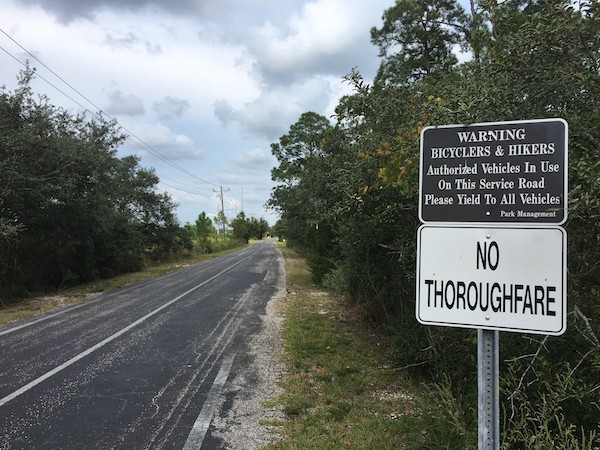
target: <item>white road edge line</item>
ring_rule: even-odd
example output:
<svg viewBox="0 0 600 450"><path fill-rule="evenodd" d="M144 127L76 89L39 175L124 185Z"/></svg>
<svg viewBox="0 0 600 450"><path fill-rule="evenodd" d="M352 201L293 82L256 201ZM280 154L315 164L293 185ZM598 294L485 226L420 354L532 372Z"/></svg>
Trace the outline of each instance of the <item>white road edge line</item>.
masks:
<svg viewBox="0 0 600 450"><path fill-rule="evenodd" d="M199 450L202 444L218 405L221 394L230 372L235 357L235 353L224 358L222 365L213 383L201 410L192 428L184 446L182 450Z"/></svg>
<svg viewBox="0 0 600 450"><path fill-rule="evenodd" d="M201 287L250 258L254 254L251 254L205 281L192 288L149 313L112 335L81 353L77 355L46 373L23 386L0 400L0 407L4 405L54 375L109 343L162 310Z"/></svg>

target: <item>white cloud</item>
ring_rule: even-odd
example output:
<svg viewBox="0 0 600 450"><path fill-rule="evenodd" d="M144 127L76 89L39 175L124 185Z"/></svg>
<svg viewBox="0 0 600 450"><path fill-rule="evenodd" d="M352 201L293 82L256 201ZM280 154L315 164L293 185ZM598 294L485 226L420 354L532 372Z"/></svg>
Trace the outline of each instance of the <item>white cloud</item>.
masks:
<svg viewBox="0 0 600 450"><path fill-rule="evenodd" d="M254 149L245 152L241 154L235 158L235 163L237 167L244 168L246 169L271 167L275 161L270 152L262 149Z"/></svg>
<svg viewBox="0 0 600 450"><path fill-rule="evenodd" d="M143 105L143 100L139 97L133 94L124 94L121 90L117 90L109 94L109 103L105 110L108 114L115 115L126 115L133 116L142 115L145 113L145 109Z"/></svg>
<svg viewBox="0 0 600 450"><path fill-rule="evenodd" d="M359 66L370 71L374 71L373 60L377 50L370 44L369 31L371 26L377 24L382 12L375 7L375 2L365 2L361 0L317 0L305 2L300 13L292 16L284 27L268 21L261 25L250 30L247 37L247 46L257 60L257 69L270 82L285 83L302 79L309 75L315 74L340 76L349 72L352 67Z"/></svg>
<svg viewBox="0 0 600 450"><path fill-rule="evenodd" d="M206 25L189 17L165 19L147 14L132 14L109 10L97 12L97 22L76 21L67 26L57 25L51 17L37 9L27 13L27 22L6 26L15 38L63 78L97 104L101 104L106 95L114 95L116 85L123 95L133 94L147 105L163 102L166 97L187 101L194 115L212 119L212 108L204 105L212 105L217 99L225 99L235 107L239 107L259 94L256 78L251 74L252 61L243 46L214 40L202 41L197 33ZM64 84L37 62L32 60L32 66L37 67L40 74L55 84L64 88ZM63 95L40 81L35 88L54 97ZM2 62L3 70L8 69L10 61ZM113 112L121 112L120 108L114 107ZM13 79L19 69L15 66ZM20 12L15 8L15 17ZM70 89L65 90L75 97ZM132 110L124 110L128 115Z"/></svg>
<svg viewBox="0 0 600 450"><path fill-rule="evenodd" d="M156 112L161 120L171 120L175 118L180 117L190 108L190 104L187 100L180 98L176 98L169 96L167 96L162 99L153 103L152 109Z"/></svg>
<svg viewBox="0 0 600 450"><path fill-rule="evenodd" d="M130 143L127 144L130 149L143 157L146 156L152 159L159 159L152 150L171 160L193 160L204 159L205 155L203 151L195 147L193 140L189 136L172 132L168 127L160 124L139 123L129 128L133 134L151 148L151 151L145 146L137 146ZM138 141L134 137L132 141Z"/></svg>
<svg viewBox="0 0 600 450"><path fill-rule="evenodd" d="M167 0L98 0L93 2L77 0L54 0L50 1L38 0L18 0L21 4L33 6L40 6L46 11L54 16L61 22L67 24L77 19L96 20L99 12L108 9L115 9L121 11L137 11L154 7L177 14L182 14L192 11L197 11L197 2L193 0L179 0L175 1ZM200 2L200 5L207 2Z"/></svg>
<svg viewBox="0 0 600 450"><path fill-rule="evenodd" d="M115 49L122 47L126 48L131 51L145 51L152 55L157 55L163 52L160 44L155 42L140 38L136 33L130 32L123 34L118 30L116 31L107 31L105 38L105 44Z"/></svg>
<svg viewBox="0 0 600 450"><path fill-rule="evenodd" d="M224 123L236 122L241 130L251 135L262 137L272 141L278 138L288 130L290 125L296 122L302 113L309 111L322 111L328 106L332 92L331 81L323 77L313 77L304 82L285 87L275 87L264 91L260 96L245 104L240 108L233 108L225 99L215 102L215 115Z"/></svg>
<svg viewBox="0 0 600 450"><path fill-rule="evenodd" d="M126 142L121 154L138 153L144 157L143 164L154 166L159 176L166 175L183 183L204 185L191 174L209 181L207 194L216 186L230 187L232 198L240 198L242 186L249 204L252 200L259 215L272 187L269 170L276 164L269 150L269 144L276 141L307 110L330 117L340 96L349 91L340 78L355 66L369 80L378 65L377 50L370 42L369 31L372 26L380 26L383 11L394 4L395 0L173 0L0 0L2 7L2 28L95 104L99 105L161 154L183 165L190 173L179 172L130 141ZM76 104L38 77L31 85L35 92L48 95L52 103L79 113L82 104L91 110L95 109L39 63L32 61L39 74L78 100ZM209 197L192 194L193 188L173 182L180 190L170 189L184 214L182 221L194 220L200 211L215 212ZM12 91L20 65L6 54L0 57L0 80ZM0 34L0 45L24 61L22 49Z"/></svg>
<svg viewBox="0 0 600 450"><path fill-rule="evenodd" d="M172 186L167 183L160 183L157 189L161 192L165 191L168 192L172 199L177 203L197 204L205 202L207 198L213 197L209 195L197 194L189 191L185 191L178 188Z"/></svg>
<svg viewBox="0 0 600 450"><path fill-rule="evenodd" d="M237 123L240 130L251 135L273 140L285 133L291 124L295 122L303 112L314 111L328 116L332 115L340 95L348 93L349 89L342 85L342 77L356 67L369 79L375 73L377 65L377 50L370 42L370 27L379 23L385 4L394 3L389 1L366 2L359 0L316 0L302 2L302 8L284 23L265 22L251 29L244 37L244 42L254 60L253 73L260 82L261 90L257 96L236 107L225 99L216 100L214 107L215 115L225 124Z"/></svg>

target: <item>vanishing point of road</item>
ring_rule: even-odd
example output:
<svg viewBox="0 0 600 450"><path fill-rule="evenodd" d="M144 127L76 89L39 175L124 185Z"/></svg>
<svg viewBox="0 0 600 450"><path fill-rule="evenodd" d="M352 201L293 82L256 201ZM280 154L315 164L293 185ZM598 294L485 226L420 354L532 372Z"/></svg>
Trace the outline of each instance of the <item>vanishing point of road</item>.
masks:
<svg viewBox="0 0 600 450"><path fill-rule="evenodd" d="M205 449L222 448L213 421L215 410L231 402L222 400L224 386L234 375L245 371L250 360L248 341L259 331L267 303L281 290L284 275L280 255L271 239L253 245L241 251L202 263L189 266L163 276L91 298L80 303L0 329L0 449Z"/></svg>

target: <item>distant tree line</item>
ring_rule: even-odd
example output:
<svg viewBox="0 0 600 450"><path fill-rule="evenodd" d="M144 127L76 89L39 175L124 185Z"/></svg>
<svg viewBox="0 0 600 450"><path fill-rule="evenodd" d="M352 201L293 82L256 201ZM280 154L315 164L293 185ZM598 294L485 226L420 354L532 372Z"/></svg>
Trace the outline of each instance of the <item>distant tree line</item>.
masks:
<svg viewBox="0 0 600 450"><path fill-rule="evenodd" d="M62 109L52 106L45 97L36 98L29 84L35 71L27 69L20 74L18 87L14 92L0 91L0 298L24 295L32 291L54 288L139 269L148 261L168 259L192 248L189 232L179 226L174 213L175 205L168 194L157 192L156 187L159 180L154 171L140 167L135 156L117 157L117 148L125 138L115 123L98 117L72 116Z"/></svg>
<svg viewBox="0 0 600 450"><path fill-rule="evenodd" d="M424 447L476 448L477 410L476 336L473 331L420 325L415 320L416 232L419 225L418 212L419 135L424 126L563 117L569 124L569 165L568 328L564 336L550 337L503 333L501 339L502 443L506 449L588 449L600 447L600 311L598 300L600 293L600 96L600 3L556 0L506 0L502 2L473 1L467 13L456 0L399 0L382 14L383 26L371 30L371 40L380 50L381 64L374 82L368 85L356 69L344 78L354 91L341 99L336 109L335 123L313 112L305 112L271 148L279 164L271 173L276 185L269 204L282 216L275 229L305 254L316 280L339 291L363 312L366 318L389 330L399 365L429 378L440 398L440 430L427 430ZM458 47L471 53L468 62L459 62L455 54Z"/></svg>
<svg viewBox="0 0 600 450"><path fill-rule="evenodd" d="M258 219L254 217L247 218L244 212L240 212L231 223L232 231L234 237L240 239L246 243L251 239L261 240L261 239L265 238L270 229L268 222L263 218Z"/></svg>
<svg viewBox="0 0 600 450"><path fill-rule="evenodd" d="M189 233L197 247L201 253L211 253L221 247L224 241L235 244L235 243L248 244L250 239L263 239L269 233L270 227L267 221L263 218L258 219L254 217L248 218L244 212L240 212L231 222L229 220L221 210L215 218L215 223L220 227L220 231L214 226L212 221L204 211L200 214L194 224L186 224L185 227Z"/></svg>

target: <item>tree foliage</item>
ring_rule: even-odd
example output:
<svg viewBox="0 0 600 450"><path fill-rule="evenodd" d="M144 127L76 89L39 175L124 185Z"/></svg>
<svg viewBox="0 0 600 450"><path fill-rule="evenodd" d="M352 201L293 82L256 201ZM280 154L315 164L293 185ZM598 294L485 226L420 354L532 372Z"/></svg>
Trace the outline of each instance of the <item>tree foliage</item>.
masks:
<svg viewBox="0 0 600 450"><path fill-rule="evenodd" d="M217 231L213 224L212 220L209 218L203 210L193 224L186 223L185 227L190 235L192 240L197 244L196 248L202 253L211 253L213 249L213 243L212 238L217 236Z"/></svg>
<svg viewBox="0 0 600 450"><path fill-rule="evenodd" d="M374 26L371 30L371 40L379 48L382 61L378 75L378 81L400 83L422 79L435 73L448 70L458 62L452 47L464 43L467 26L467 18L460 4L451 0L398 0L395 5L385 11L383 15L383 26L379 29Z"/></svg>
<svg viewBox="0 0 600 450"><path fill-rule="evenodd" d="M243 240L246 244L251 239L255 239L260 240L264 238L269 230L268 222L263 218L259 219L253 218L247 218L244 212L240 212L236 218L231 223L234 238Z"/></svg>
<svg viewBox="0 0 600 450"><path fill-rule="evenodd" d="M216 233L216 230L213 225L212 220L208 217L204 211L199 214L199 215L195 222L194 227L194 237L201 240L206 239Z"/></svg>
<svg viewBox="0 0 600 450"><path fill-rule="evenodd" d="M219 226L219 234L224 238L226 234L226 228L229 224L229 221L223 210L220 210L214 219L215 223Z"/></svg>
<svg viewBox="0 0 600 450"><path fill-rule="evenodd" d="M563 0L509 0L502 2L472 2L469 17L456 1L401 0L383 13L383 26L371 29L372 42L379 47L382 60L375 82L370 86L355 69L345 77L354 92L341 99L336 109L337 124L307 112L272 149L280 165L272 172L277 185L269 202L281 214L281 227L287 240L305 250L315 278L346 294L369 317L393 331L399 366L415 367L421 374L451 389L463 411L463 430L476 430L476 340L472 331L419 325L414 318L419 144L420 129L434 125L563 117L569 124L569 185L568 331L562 336L534 338L511 333L502 334L503 447L507 448L597 448L600 411L600 311L598 304L600 272L596 258L600 251L600 4L596 1L574 4ZM459 64L453 52L459 44L471 52L473 59ZM464 433L464 449L473 447L477 435Z"/></svg>
<svg viewBox="0 0 600 450"><path fill-rule="evenodd" d="M333 181L342 176L342 133L324 117L313 112L303 113L296 123L291 126L289 134L281 137L278 143L272 144L272 152L279 162L279 166L272 170L272 180L282 183L274 189L269 205L281 213L281 224L286 237L290 243L304 250L316 281L321 281L322 276L333 267L333 256L337 250L334 245L327 245L333 239L331 221L340 205L332 203L340 196L339 185Z"/></svg>
<svg viewBox="0 0 600 450"><path fill-rule="evenodd" d="M146 259L163 259L192 246L187 233L180 228L173 212L174 204L168 195L155 192L158 178L153 170L141 168L136 157L117 158L116 153L125 136L119 133L116 124L97 117L87 120L81 116L71 116L65 111L49 104L45 97L36 100L29 83L35 72L27 68L20 76L18 88L13 92L1 91L0 96L0 231L0 292L9 295L20 295L32 289L61 286L72 281L90 280L140 268Z"/></svg>

